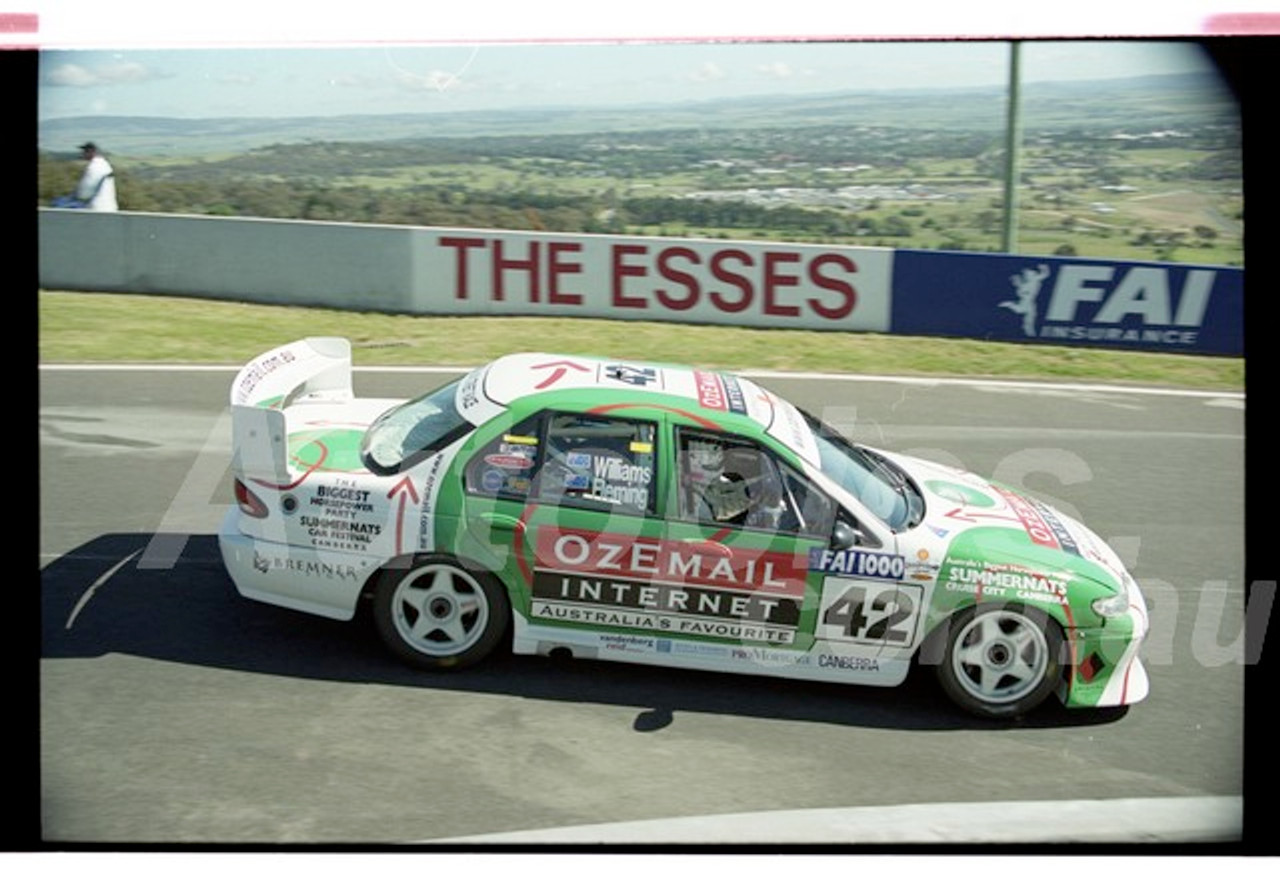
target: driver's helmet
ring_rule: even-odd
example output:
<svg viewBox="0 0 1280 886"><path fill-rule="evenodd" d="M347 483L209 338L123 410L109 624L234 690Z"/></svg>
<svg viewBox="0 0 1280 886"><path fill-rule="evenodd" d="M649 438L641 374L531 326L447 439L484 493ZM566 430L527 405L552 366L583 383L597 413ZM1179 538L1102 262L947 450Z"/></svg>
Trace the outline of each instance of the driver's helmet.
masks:
<svg viewBox="0 0 1280 886"><path fill-rule="evenodd" d="M752 506L752 500L746 479L734 472L718 477L703 491L703 495L712 511L714 518L718 521L730 521L744 514Z"/></svg>
<svg viewBox="0 0 1280 886"><path fill-rule="evenodd" d="M689 441L685 454L686 462L685 476L689 485L699 490L710 485L721 476L724 463L724 449L720 444L712 441L694 439Z"/></svg>

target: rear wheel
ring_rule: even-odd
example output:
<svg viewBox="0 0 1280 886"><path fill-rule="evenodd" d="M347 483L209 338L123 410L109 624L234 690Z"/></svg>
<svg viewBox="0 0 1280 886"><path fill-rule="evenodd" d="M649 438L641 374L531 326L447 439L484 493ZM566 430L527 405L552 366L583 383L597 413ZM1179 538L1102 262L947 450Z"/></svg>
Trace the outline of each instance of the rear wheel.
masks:
<svg viewBox="0 0 1280 886"><path fill-rule="evenodd" d="M471 571L448 559L433 557L420 560L408 569L389 570L379 579L374 598L374 620L382 640L396 655L417 667L438 670L464 667L480 660L492 651L503 635L510 618L510 607L505 591L491 575Z"/></svg>
<svg viewBox="0 0 1280 886"><path fill-rule="evenodd" d="M969 608L956 615L950 623L944 657L936 673L947 696L967 710L987 717L1013 717L1023 715L1041 704L1053 691L1063 671L1060 656L1062 633L1057 623L1041 610L1012 606L980 606Z"/></svg>

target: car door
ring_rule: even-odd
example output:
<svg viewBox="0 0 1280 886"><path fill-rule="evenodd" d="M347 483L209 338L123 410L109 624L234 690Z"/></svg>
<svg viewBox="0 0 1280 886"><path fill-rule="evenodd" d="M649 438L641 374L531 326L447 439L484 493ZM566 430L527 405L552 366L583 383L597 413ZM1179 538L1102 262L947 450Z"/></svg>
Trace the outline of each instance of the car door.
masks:
<svg viewBox="0 0 1280 886"><path fill-rule="evenodd" d="M659 512L659 422L636 409L601 414L588 411L546 411L516 424L473 454L465 472L470 529L483 543L507 547L501 574L511 593L516 611L528 624L517 621L518 631L529 625L590 631L644 631L661 629L654 616L653 591L646 586L647 571L663 531Z"/></svg>
<svg viewBox="0 0 1280 886"><path fill-rule="evenodd" d="M682 605L674 630L689 637L804 650L812 645L822 584L809 567L811 549L828 547L839 511L836 503L769 447L748 438L673 421L673 479L668 494L669 578L683 582Z"/></svg>

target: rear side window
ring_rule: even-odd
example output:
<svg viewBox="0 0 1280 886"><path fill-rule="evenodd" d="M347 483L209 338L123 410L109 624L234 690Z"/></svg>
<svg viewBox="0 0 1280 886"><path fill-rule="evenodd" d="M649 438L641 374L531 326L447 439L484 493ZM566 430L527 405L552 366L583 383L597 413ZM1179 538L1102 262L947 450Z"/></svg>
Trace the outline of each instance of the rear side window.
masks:
<svg viewBox="0 0 1280 886"><path fill-rule="evenodd" d="M572 414L552 415L547 427L545 461L538 477L537 494L540 501L560 505L642 514L655 512L657 474L655 458L656 425L651 422L607 416Z"/></svg>
<svg viewBox="0 0 1280 886"><path fill-rule="evenodd" d="M524 498L531 492L539 461L541 416L527 419L494 439L473 456L466 469L465 479L468 492L472 494L512 498Z"/></svg>
<svg viewBox="0 0 1280 886"><path fill-rule="evenodd" d="M414 400L400 405L381 415L368 429L362 443L362 461L372 472L384 475L404 470L455 441L474 427L458 413L455 404L458 382L454 382Z"/></svg>
<svg viewBox="0 0 1280 886"><path fill-rule="evenodd" d="M522 499L530 497L544 504L639 514L654 513L656 500L655 423L615 417L561 413L541 413L510 428L481 448L469 461L464 474L468 493L475 495Z"/></svg>

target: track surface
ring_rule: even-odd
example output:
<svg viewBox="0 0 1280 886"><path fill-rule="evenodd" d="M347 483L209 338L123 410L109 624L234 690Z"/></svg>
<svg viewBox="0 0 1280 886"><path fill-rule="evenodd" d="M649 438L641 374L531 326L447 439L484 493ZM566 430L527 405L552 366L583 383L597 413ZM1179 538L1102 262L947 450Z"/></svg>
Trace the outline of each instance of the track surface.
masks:
<svg viewBox="0 0 1280 886"><path fill-rule="evenodd" d="M1090 835L1107 808L1076 801L1239 797L1243 792L1244 653L1239 646L1244 606L1244 403L1240 398L1022 386L768 377L764 383L862 441L945 461L1021 486L1083 518L1126 559L1152 605L1153 631L1145 653L1153 694L1125 713L1067 713L1053 703L1015 726L988 725L955 713L923 674L896 690L866 689L503 655L470 672L436 677L405 669L384 654L369 624L332 622L240 599L220 566L214 533L229 498L226 393L234 371L43 368L40 372L41 553L40 770L43 839L84 843L400 843L674 818L690 820L736 814L874 807L964 809L950 804L1065 801L1060 819L1044 816L1040 840L1074 839L1086 809ZM411 396L442 381L442 374L356 370L358 395Z"/></svg>

